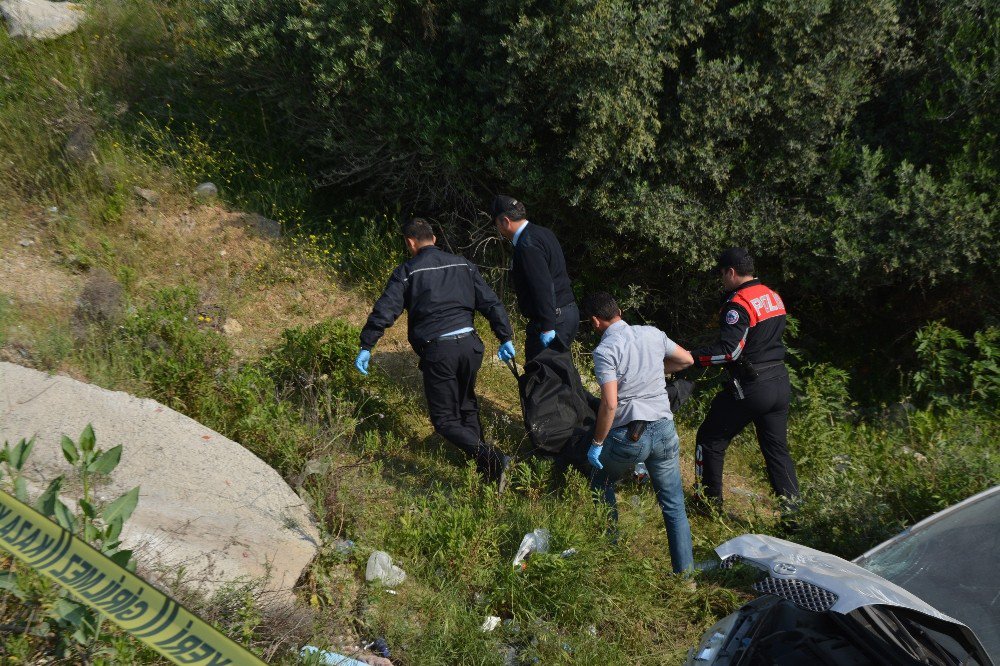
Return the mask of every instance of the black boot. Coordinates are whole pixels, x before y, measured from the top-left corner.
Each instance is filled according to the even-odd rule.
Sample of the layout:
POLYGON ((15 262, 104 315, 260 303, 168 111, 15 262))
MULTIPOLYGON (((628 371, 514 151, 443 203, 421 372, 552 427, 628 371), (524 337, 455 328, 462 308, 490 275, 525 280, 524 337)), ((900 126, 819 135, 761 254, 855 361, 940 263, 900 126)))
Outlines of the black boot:
POLYGON ((723 499, 720 497, 712 497, 706 496, 700 493, 697 493, 692 496, 690 503, 690 508, 693 513, 708 518, 714 518, 723 515, 723 499))

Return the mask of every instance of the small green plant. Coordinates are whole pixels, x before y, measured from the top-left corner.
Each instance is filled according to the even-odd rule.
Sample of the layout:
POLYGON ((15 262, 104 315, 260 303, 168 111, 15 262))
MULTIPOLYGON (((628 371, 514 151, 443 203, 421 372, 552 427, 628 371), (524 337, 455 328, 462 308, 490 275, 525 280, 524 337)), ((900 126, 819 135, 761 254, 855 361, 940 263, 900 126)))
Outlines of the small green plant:
POLYGON ((346 233, 327 237, 337 245, 336 267, 362 290, 373 297, 380 293, 395 267, 406 259, 404 247, 394 219, 390 215, 384 214, 368 217, 361 217, 347 225, 329 220, 326 225, 335 229, 347 226, 346 233))
MULTIPOLYGON (((94 479, 111 473, 120 462, 122 451, 121 444, 105 451, 96 448, 96 439, 92 426, 87 425, 77 443, 64 435, 61 440, 61 447, 64 457, 77 471, 82 487, 82 496, 78 501, 81 517, 79 531, 85 540, 100 547, 100 551, 125 568, 135 569, 131 559, 131 551, 119 549, 120 543, 119 539, 124 523, 136 508, 140 487, 136 487, 99 510, 95 505, 93 495, 94 479)), ((58 498, 59 485, 54 480, 38 501, 41 511, 47 515, 66 516, 66 523, 61 525, 72 532, 77 526, 68 509, 58 498)))
MULTIPOLYGON (((66 480, 62 475, 53 479, 33 504, 34 508, 64 528, 87 541, 115 563, 132 571, 136 568, 131 551, 121 548, 120 536, 124 525, 137 507, 139 491, 138 486, 109 503, 96 502, 93 491, 96 480, 112 472, 120 462, 122 449, 120 445, 105 451, 97 448, 93 428, 88 424, 76 442, 65 436, 61 440, 62 453, 74 469, 82 488, 74 511, 58 497, 66 480)), ((11 562, 6 572, 0 573, 0 589, 20 600, 19 621, 25 627, 24 635, 40 639, 52 634, 55 657, 88 663, 96 652, 105 651, 109 635, 103 631, 103 621, 100 615, 30 569, 11 562)), ((23 440, 12 446, 6 441, 0 455, 8 487, 21 502, 29 503, 27 486, 23 471, 34 446, 35 439, 23 440)), ((45 641, 40 640, 33 650, 44 649, 45 641)))
POLYGON ((287 329, 281 333, 281 341, 262 363, 277 385, 296 395, 300 400, 326 382, 338 387, 345 396, 360 384, 358 373, 353 369, 353 360, 357 350, 358 329, 339 319, 329 319, 309 327, 287 329))
POLYGON ((0 293, 0 348, 7 342, 7 327, 14 317, 12 299, 4 293, 0 293))
POLYGON ((915 350, 921 366, 912 374, 912 381, 915 392, 932 406, 941 408, 966 404, 977 404, 988 407, 997 405, 1000 400, 1000 328, 992 327, 975 332, 971 341, 960 332, 946 326, 941 322, 934 322, 917 331, 915 350))
POLYGON ((917 332, 915 349, 921 367, 913 373, 913 382, 915 390, 933 405, 944 406, 952 403, 960 392, 966 376, 969 359, 966 349, 970 346, 968 339, 960 333, 938 321, 923 327, 917 332))
POLYGON ((146 385, 152 396, 195 418, 199 418, 216 387, 216 373, 226 368, 231 357, 231 351, 224 337, 213 329, 200 326, 196 314, 199 302, 197 291, 190 288, 171 288, 156 292, 150 303, 125 320, 112 341, 109 352, 130 359, 132 376, 146 385))
POLYGON ((986 404, 995 405, 1000 404, 1000 328, 992 327, 982 331, 977 331, 974 336, 974 341, 979 357, 971 362, 970 371, 972 379, 972 397, 986 404))
POLYGON ((103 201, 97 216, 100 221, 106 225, 110 226, 117 225, 121 223, 128 204, 130 199, 127 191, 123 183, 117 183, 112 191, 104 197, 103 201))

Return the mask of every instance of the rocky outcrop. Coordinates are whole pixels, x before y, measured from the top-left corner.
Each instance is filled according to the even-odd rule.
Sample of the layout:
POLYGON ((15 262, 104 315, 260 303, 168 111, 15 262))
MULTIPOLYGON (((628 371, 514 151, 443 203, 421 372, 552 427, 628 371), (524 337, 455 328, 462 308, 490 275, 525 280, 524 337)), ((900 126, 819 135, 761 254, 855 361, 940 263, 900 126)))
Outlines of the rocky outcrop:
POLYGON ((122 461, 99 492, 109 500, 138 485, 141 489, 138 507, 123 533, 125 547, 134 549, 142 571, 181 578, 188 584, 209 593, 232 581, 269 577, 265 588, 285 598, 318 550, 319 536, 307 507, 277 473, 243 446, 154 401, 107 390, 62 376, 53 376, 10 363, 0 363, 0 442, 36 437, 36 445, 26 472, 36 494, 52 477, 70 472, 59 447, 63 433, 75 439, 89 422, 93 425, 100 449, 123 444, 122 461))
POLYGON ((3 0, 0 4, 0 13, 6 21, 9 35, 13 37, 25 37, 31 39, 52 39, 73 32, 79 25, 85 16, 84 8, 80 4, 69 2, 52 2, 48 0, 3 0))

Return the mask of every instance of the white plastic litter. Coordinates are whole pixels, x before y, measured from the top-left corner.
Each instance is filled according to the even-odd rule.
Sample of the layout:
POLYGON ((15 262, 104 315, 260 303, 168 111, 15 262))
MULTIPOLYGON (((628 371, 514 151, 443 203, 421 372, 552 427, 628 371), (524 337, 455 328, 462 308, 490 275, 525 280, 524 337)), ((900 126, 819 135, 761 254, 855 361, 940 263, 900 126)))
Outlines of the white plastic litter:
POLYGON ((537 528, 524 536, 513 561, 513 566, 517 567, 532 553, 548 553, 550 538, 550 532, 544 528, 537 528))
POLYGON ((496 616, 487 616, 482 624, 481 629, 484 632, 490 632, 494 630, 501 622, 501 618, 496 616))
POLYGON ((570 548, 563 551, 559 556, 563 558, 567 558, 572 556, 578 553, 578 550, 575 548, 570 548))
POLYGON ((368 666, 366 663, 337 653, 321 650, 316 647, 307 645, 302 648, 300 652, 300 657, 305 658, 310 655, 315 654, 319 655, 319 663, 325 666, 368 666))
POLYGON ((355 546, 355 542, 347 539, 338 539, 333 542, 334 549, 338 554, 349 555, 355 546))
POLYGON ((366 572, 366 579, 368 582, 379 581, 386 587, 395 587, 401 584, 406 578, 406 573, 400 567, 393 565, 391 558, 385 551, 374 551, 371 555, 367 563, 366 572))

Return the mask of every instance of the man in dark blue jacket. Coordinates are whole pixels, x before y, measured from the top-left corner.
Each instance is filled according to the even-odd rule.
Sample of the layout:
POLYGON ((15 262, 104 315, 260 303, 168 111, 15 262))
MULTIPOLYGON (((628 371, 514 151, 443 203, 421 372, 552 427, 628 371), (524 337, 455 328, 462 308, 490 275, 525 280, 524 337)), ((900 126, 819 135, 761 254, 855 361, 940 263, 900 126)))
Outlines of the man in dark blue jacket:
POLYGON ((568 349, 578 331, 580 316, 566 268, 565 258, 561 246, 553 233, 549 229, 527 222, 525 204, 509 196, 499 195, 492 202, 491 213, 500 234, 512 243, 514 248, 511 269, 511 276, 520 311, 529 321, 526 332, 525 353, 527 360, 531 360, 558 336, 568 349))
POLYGON ((360 336, 361 349, 355 361, 356 368, 367 376, 372 348, 406 308, 408 315, 408 340, 418 355, 430 417, 436 432, 476 461, 477 468, 488 480, 499 480, 507 464, 507 457, 483 441, 475 383, 483 359, 484 345, 472 326, 475 311, 487 318, 495 335, 502 343, 498 355, 503 361, 515 355, 509 318, 496 295, 483 279, 475 265, 462 257, 448 253, 436 247, 436 238, 429 223, 418 217, 403 225, 402 232, 411 258, 394 270, 383 293, 376 302, 360 336))

